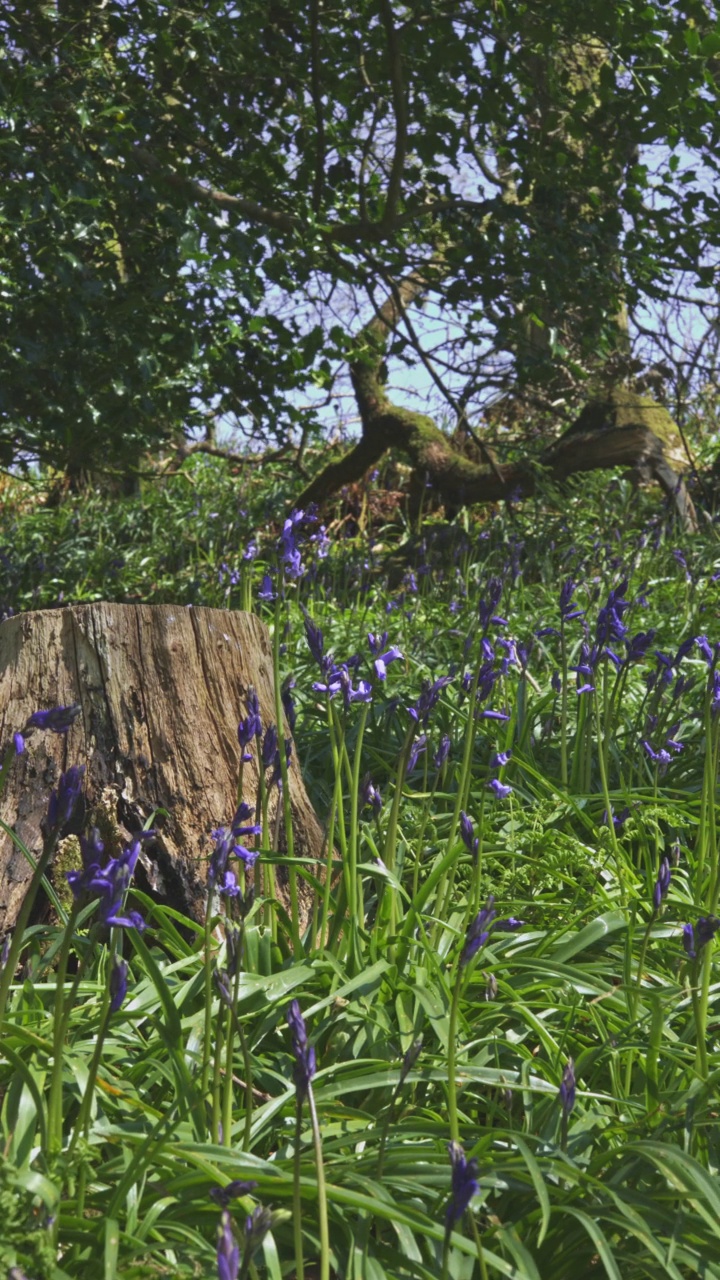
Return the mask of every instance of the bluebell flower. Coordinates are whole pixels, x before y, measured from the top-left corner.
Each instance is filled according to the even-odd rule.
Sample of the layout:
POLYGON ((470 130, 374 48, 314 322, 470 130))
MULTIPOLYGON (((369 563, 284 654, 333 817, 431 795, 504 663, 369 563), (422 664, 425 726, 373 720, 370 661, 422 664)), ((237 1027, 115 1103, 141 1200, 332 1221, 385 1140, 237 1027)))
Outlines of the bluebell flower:
POLYGON ((246 700, 248 712, 247 717, 239 722, 237 731, 239 744, 243 750, 243 760, 248 760, 252 758, 245 750, 250 744, 254 738, 259 739, 262 735, 262 722, 260 714, 259 701, 256 691, 252 687, 248 689, 246 700))
POLYGON ((426 727, 430 717, 440 697, 442 690, 450 683, 452 678, 448 675, 437 679, 433 682, 423 681, 420 696, 412 706, 408 708, 408 715, 419 725, 426 727))
POLYGON ((658 913, 662 902, 666 896, 671 882, 671 870, 669 861, 667 857, 662 858, 657 878, 653 892, 653 912, 658 913))
POLYGON ((312 1079, 316 1070, 315 1049, 309 1045, 305 1023, 301 1013, 299 1002, 296 998, 291 1003, 287 1012, 287 1021, 292 1033, 293 1041, 293 1053, 295 1058, 294 1077, 298 1101, 302 1102, 307 1094, 312 1079))
POLYGON ((492 790, 498 799, 502 799, 506 798, 512 793, 513 789, 509 784, 504 784, 498 779, 493 779, 488 782, 488 788, 492 790))
POLYGON ((227 1208, 232 1199, 247 1195, 253 1191, 258 1185, 256 1181, 236 1179, 231 1181, 224 1186, 216 1186, 211 1188, 208 1193, 211 1199, 223 1208, 227 1208))
POLYGON ((579 608, 572 598, 575 591, 575 583, 569 579, 563 583, 560 593, 560 611, 562 619, 567 622, 579 617, 584 616, 585 611, 579 608))
POLYGON ((24 753, 25 749, 25 740, 23 736, 20 732, 15 732, 13 735, 13 742, 16 755, 20 755, 24 753))
POLYGON ((2 947, 0 951, 0 974, 2 973, 7 963, 10 951, 12 935, 11 933, 7 933, 4 938, 2 947))
POLYGON ((217 1252, 217 1262, 218 1280, 237 1280, 240 1260, 240 1250, 231 1228, 231 1219, 227 1210, 223 1210, 219 1230, 217 1252))
POLYGON ((427 735, 423 733, 413 740, 408 754, 407 771, 408 774, 412 773, 417 763, 420 754, 425 751, 427 743, 427 735))
POLYGON ((59 734, 66 734, 82 712, 81 703, 74 703, 66 706, 60 706, 47 710, 39 710, 31 714, 27 722, 26 728, 37 728, 50 731, 59 734))
POLYGON ((122 958, 114 953, 109 985, 111 998, 109 1007, 110 1013, 117 1012, 126 998, 127 990, 128 965, 122 958))
POLYGON ((512 750, 494 753, 490 760, 490 767, 505 767, 509 762, 512 755, 512 750))
POLYGON ((683 946, 689 958, 696 959, 707 944, 714 938, 715 934, 720 927, 720 919, 712 915, 707 917, 700 917, 694 927, 689 923, 683 926, 683 946))
POLYGON ((373 783, 368 773, 363 779, 360 790, 360 797, 361 808, 371 807, 375 816, 378 816, 382 808, 382 800, 379 792, 373 783))
POLYGON ((465 812, 461 810, 460 817, 460 832, 462 840, 468 850, 474 858, 477 856, 479 845, 479 838, 474 836, 474 829, 473 822, 465 812))
POLYGON ((314 622, 303 606, 302 612, 304 620, 304 625, 307 642, 312 656, 323 671, 327 670, 327 660, 324 655, 324 638, 322 630, 314 622))
POLYGON ((278 746, 278 732, 275 725, 271 723, 266 730, 262 746, 261 757, 262 763, 265 768, 269 768, 273 763, 278 746))
POLYGON ((461 968, 465 966, 484 945, 489 936, 491 927, 496 915, 494 904, 494 895, 489 895, 484 908, 482 908, 471 922, 467 930, 465 942, 459 962, 461 968))
POLYGON ((387 678, 387 665, 391 662, 403 658, 403 654, 397 646, 392 646, 375 658, 373 665, 377 678, 383 681, 387 678))
POLYGON ((555 670, 551 678, 551 686, 554 692, 558 695, 562 690, 562 679, 559 671, 555 670))
POLYGON ((370 632, 367 636, 368 646, 372 656, 378 656, 385 647, 388 640, 388 632, 383 630, 382 634, 376 636, 375 633, 370 632))
POLYGON ((568 1116, 574 1108, 576 1097, 576 1084, 573 1059, 569 1058, 565 1067, 558 1093, 564 1115, 568 1116))
POLYGON ((463 1147, 457 1142, 453 1141, 447 1146, 452 1166, 451 1194, 445 1212, 446 1228, 448 1232, 461 1220, 472 1199, 480 1190, 478 1175, 478 1162, 476 1158, 467 1159, 463 1147))
POLYGON ((68 826, 73 818, 78 816, 78 810, 84 811, 84 803, 82 793, 82 787, 86 766, 72 766, 60 776, 56 789, 52 790, 49 798, 47 814, 44 826, 47 835, 62 833, 68 826))
POLYGON ((273 602, 277 597, 274 590, 272 580, 269 574, 265 573, 262 579, 260 587, 258 590, 258 598, 267 603, 273 602))
POLYGON ((294 733, 296 721, 296 715, 294 701, 292 695, 292 691, 296 686, 296 680, 291 676, 287 676, 283 683, 281 693, 281 698, 283 707, 291 733, 294 733))
POLYGON ((448 759, 452 745, 449 735, 445 734, 442 738, 439 746, 434 756, 433 762, 436 769, 441 769, 448 759))

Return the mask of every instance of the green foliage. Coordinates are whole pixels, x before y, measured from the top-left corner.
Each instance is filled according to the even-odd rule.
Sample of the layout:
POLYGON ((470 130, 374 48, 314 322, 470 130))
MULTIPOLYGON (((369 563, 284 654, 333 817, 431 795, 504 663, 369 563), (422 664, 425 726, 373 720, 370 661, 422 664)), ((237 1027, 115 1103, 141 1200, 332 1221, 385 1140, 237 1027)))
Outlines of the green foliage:
MULTIPOLYGON (((115 0, 95 7, 62 0, 56 5, 5 4, 0 22, 0 166, 4 195, 0 235, 0 347, 5 372, 0 397, 0 461, 36 457, 77 477, 88 469, 121 474, 136 467, 143 451, 206 424, 208 414, 229 415, 265 436, 318 425, 294 392, 333 385, 337 365, 352 351, 356 313, 433 253, 443 259, 430 292, 462 335, 463 351, 489 339, 522 362, 540 355, 527 324, 539 326, 554 357, 578 359, 612 349, 619 300, 664 297, 678 269, 710 288, 719 217, 709 191, 716 168, 718 36, 710 6, 532 0, 479 8, 470 0, 448 7, 428 0, 406 13, 374 0, 331 14, 314 5, 189 1, 180 7, 115 0), (674 153, 659 184, 637 149, 657 144, 674 153), (680 150, 691 159, 681 173, 672 162, 680 150)), ((411 332, 398 331, 394 351, 417 364, 411 332)), ((467 368, 450 343, 450 367, 467 379, 467 368)))
MULTIPOLYGON (((399 539, 390 525, 363 538, 348 518, 332 527, 327 560, 300 546, 307 573, 277 605, 258 605, 285 645, 279 675, 296 677, 296 747, 319 814, 332 817, 341 874, 320 883, 312 866, 295 865, 318 889, 315 919, 293 956, 293 929, 272 901, 259 898, 246 920, 243 959, 228 1008, 208 977, 229 964, 216 900, 204 928, 134 888, 130 899, 149 921, 144 936, 127 935, 128 993, 121 1010, 108 1016, 107 982, 117 935, 104 943, 84 916, 28 930, 23 974, 13 983, 0 1051, 2 1173, 0 1259, 35 1280, 214 1275, 219 1209, 207 1193, 238 1178, 256 1183, 229 1203, 234 1232, 242 1243, 246 1216, 258 1202, 275 1211, 253 1265, 256 1276, 297 1275, 297 1225, 307 1270, 329 1262, 329 1275, 401 1280, 447 1277, 685 1277, 720 1274, 715 1093, 720 1051, 714 942, 696 963, 682 949, 682 925, 717 910, 718 876, 715 775, 719 724, 706 701, 707 666, 696 646, 678 661, 670 685, 647 680, 687 637, 716 631, 719 556, 714 530, 678 545, 647 498, 619 482, 568 489, 562 513, 540 503, 483 522, 429 523, 421 539, 399 539), (552 674, 577 663, 586 624, 592 636, 610 590, 626 577, 630 634, 657 629, 646 657, 619 673, 607 658, 596 666, 596 696, 577 696, 571 673, 566 717, 552 674), (485 702, 508 720, 473 719, 461 678, 481 661, 479 605, 495 575, 503 585, 488 632, 500 664, 503 640, 534 644, 525 669, 511 658, 485 702), (374 679, 373 703, 345 708, 311 687, 322 679, 306 645, 300 601, 312 612, 338 662, 360 653, 359 675, 374 679), (298 998, 319 1066, 313 1081, 329 1227, 329 1253, 321 1247, 319 1163, 309 1106, 297 1110, 287 1009, 298 998), (479 1191, 449 1237, 444 1227, 452 1174, 447 1151, 454 1115, 467 1155, 478 1160, 479 1191), (454 663, 456 670, 428 721, 429 747, 407 771, 408 706, 454 663), (519 917, 522 928, 491 934, 467 965, 459 964, 468 923, 491 892, 500 918, 519 917), (404 656, 388 665, 386 685, 373 677, 365 633, 385 631, 404 656), (588 611, 559 634, 558 593, 566 575, 575 578, 577 607, 588 611), (685 744, 663 773, 639 743, 677 737, 685 744), (569 1057, 575 1062, 577 1101, 563 1122, 558 1092, 569 1057), (361 806, 357 788, 366 768, 383 794, 380 814, 361 806), (663 854, 673 860, 670 892, 655 912, 651 896, 663 854), (459 834, 460 809, 472 818, 479 848, 474 856, 459 834), (438 771, 431 760, 444 731, 452 737, 451 759, 438 771), (385 555, 391 569, 404 560, 405 582, 390 586, 382 570, 385 555), (406 1072, 402 1058, 421 1035, 421 1054, 406 1072), (513 789, 499 800, 487 786, 497 776, 513 789), (608 807, 628 815, 617 831, 603 817, 608 807), (59 1055, 52 1050, 61 1012, 67 1018, 59 1055), (53 1078, 60 1081, 61 1108, 49 1105, 53 1078), (506 765, 491 765, 496 751, 510 751, 506 765), (692 681, 675 694, 677 673, 692 681)), ((110 507, 97 498, 4 513, 5 608, 112 597, 236 607, 275 563, 283 475, 251 472, 239 489, 214 460, 196 459, 185 474, 110 507), (113 580, 106 575, 109 551, 126 559, 113 580), (260 550, 256 562, 241 559, 253 530, 260 550), (56 544, 51 566, 38 570, 38 550, 56 544)), ((285 862, 267 839, 264 864, 285 862)))

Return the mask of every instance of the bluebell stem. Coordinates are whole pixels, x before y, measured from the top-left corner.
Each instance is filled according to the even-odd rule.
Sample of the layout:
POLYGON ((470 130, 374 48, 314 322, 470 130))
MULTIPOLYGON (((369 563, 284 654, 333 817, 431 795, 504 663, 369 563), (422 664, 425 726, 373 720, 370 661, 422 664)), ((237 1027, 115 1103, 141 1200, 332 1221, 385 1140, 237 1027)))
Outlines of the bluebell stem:
POLYGON ((236 1179, 223 1186, 216 1186, 211 1188, 208 1193, 211 1199, 222 1208, 227 1208, 232 1199, 247 1195, 257 1187, 257 1181, 236 1179))
POLYGON ((576 1084, 573 1059, 569 1058, 565 1067, 558 1093, 564 1115, 568 1116, 574 1108, 576 1095, 576 1084))
POLYGON ((407 1077, 414 1067, 420 1055, 423 1044, 423 1036, 419 1035, 412 1043, 404 1055, 398 1084, 398 1088, 403 1084, 407 1077))
POLYGON ((653 892, 653 912, 658 913, 662 902, 666 896, 671 882, 671 871, 669 859, 666 856, 661 861, 658 875, 653 892))
POLYGON ((127 993, 128 964, 118 956, 114 954, 112 968, 110 976, 109 985, 111 999, 109 1008, 110 1013, 117 1012, 123 1003, 127 993))
POLYGON ((239 1270, 240 1254, 239 1246, 232 1232, 230 1216, 227 1210, 223 1210, 219 1229, 217 1253, 217 1264, 218 1280, 237 1280, 239 1270))
POLYGON ((230 927, 227 931, 226 937, 227 965, 227 971, 230 977, 234 977, 238 971, 240 967, 242 959, 242 949, 243 937, 241 929, 230 927))
POLYGON ((714 938, 715 934, 720 927, 720 919, 714 916, 699 917, 696 925, 686 924, 683 928, 683 946, 689 958, 696 959, 704 947, 714 938))
POLYGON ((298 1001, 293 999, 287 1012, 287 1021, 292 1033, 293 1041, 293 1051, 295 1058, 294 1077, 298 1101, 302 1102, 306 1096, 312 1079, 316 1070, 315 1050, 308 1042, 305 1024, 298 1001))
POLYGON ((478 1162, 475 1157, 468 1160, 460 1143, 453 1141, 447 1146, 452 1168, 451 1194, 445 1212, 446 1227, 449 1232, 461 1219, 468 1208, 472 1199, 480 1190, 478 1175, 478 1162))
POLYGON ((27 721, 26 728, 37 728, 50 731, 59 734, 66 734, 77 719, 82 713, 81 703, 74 703, 66 706, 60 706, 47 710, 39 710, 31 714, 27 721))

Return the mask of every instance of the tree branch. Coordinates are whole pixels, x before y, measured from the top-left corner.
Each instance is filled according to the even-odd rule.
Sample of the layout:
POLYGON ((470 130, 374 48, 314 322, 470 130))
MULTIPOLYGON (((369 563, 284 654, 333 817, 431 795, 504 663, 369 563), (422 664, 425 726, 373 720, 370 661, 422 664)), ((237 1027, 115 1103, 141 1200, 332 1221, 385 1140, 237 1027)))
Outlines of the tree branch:
POLYGON ((381 0, 380 5, 387 38, 388 49, 390 60, 390 74, 395 122, 395 145, 387 192, 383 223, 390 226, 394 225, 401 194, 407 142, 407 107, 402 65, 402 57, 399 38, 395 26, 390 0, 381 0))

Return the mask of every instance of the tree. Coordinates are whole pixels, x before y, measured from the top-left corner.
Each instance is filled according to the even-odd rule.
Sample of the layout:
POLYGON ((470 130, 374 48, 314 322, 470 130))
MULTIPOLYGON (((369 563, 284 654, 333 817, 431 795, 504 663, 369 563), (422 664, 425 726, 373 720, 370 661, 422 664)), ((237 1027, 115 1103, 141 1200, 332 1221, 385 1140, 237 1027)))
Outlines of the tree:
MULTIPOLYGON (((3 139, 5 308, 0 340, 8 370, 0 403, 0 434, 7 451, 36 453, 72 470, 98 454, 122 467, 141 449, 202 423, 208 412, 235 417, 269 440, 318 429, 318 413, 297 401, 308 387, 332 399, 340 369, 349 369, 363 427, 360 441, 302 495, 305 500, 361 473, 388 446, 402 449, 444 492, 468 501, 531 485, 533 470, 494 463, 472 422, 484 400, 522 384, 537 405, 567 422, 584 398, 597 405, 628 372, 617 363, 619 311, 671 295, 676 271, 691 272, 697 297, 711 289, 720 218, 708 175, 716 171, 719 36, 706 0, 661 5, 535 0, 479 6, 472 0, 362 1, 349 10, 313 0, 308 4, 190 0, 182 5, 59 2, 53 6, 6 5, 3 97, 8 124, 3 139), (469 424, 479 443, 479 461, 472 462, 430 421, 395 403, 382 376, 387 362, 395 372, 422 368, 455 422, 469 424), (643 156, 652 145, 666 149, 657 182, 643 156), (429 314, 447 325, 441 343, 428 338, 429 314)), ((634 434, 619 436, 607 416, 605 441, 583 429, 539 457, 556 472, 637 461, 674 488, 665 453, 638 402, 634 434)))

